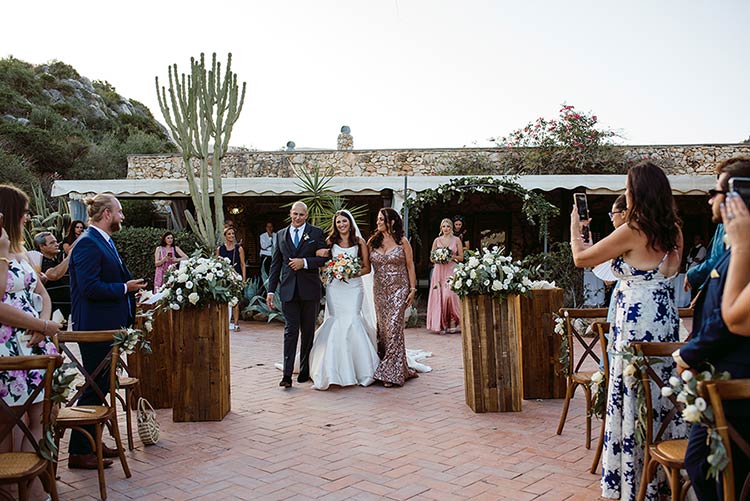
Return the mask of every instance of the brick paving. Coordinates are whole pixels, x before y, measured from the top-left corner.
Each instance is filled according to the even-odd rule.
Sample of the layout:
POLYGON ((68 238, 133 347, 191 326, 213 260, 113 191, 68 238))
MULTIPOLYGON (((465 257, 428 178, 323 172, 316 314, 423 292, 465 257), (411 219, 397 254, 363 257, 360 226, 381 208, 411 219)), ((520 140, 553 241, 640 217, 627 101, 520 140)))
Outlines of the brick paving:
MULTIPOLYGON (((599 477, 588 472, 594 451, 584 449, 584 401, 579 397, 573 400, 563 435, 555 434, 563 400, 524 401, 522 413, 474 414, 464 403, 461 345, 460 334, 439 336, 422 329, 407 329, 407 346, 434 352, 426 362, 434 371, 409 381, 403 388, 386 388, 378 384, 368 387, 332 388, 324 392, 313 390, 308 382, 285 391, 277 386, 281 375, 273 363, 281 359, 282 325, 254 323, 243 323, 241 332, 232 333, 232 412, 220 423, 172 423, 170 409, 158 410, 162 439, 156 446, 144 447, 136 437, 136 450, 127 453, 133 476, 126 480, 117 461, 106 473, 109 499, 170 500, 205 499, 331 500, 358 499, 590 500, 599 498, 599 477)), ((62 500, 98 498, 96 471, 68 470, 66 455, 61 456, 58 487, 62 500)), ((598 434, 599 422, 593 421, 594 435, 598 434)))

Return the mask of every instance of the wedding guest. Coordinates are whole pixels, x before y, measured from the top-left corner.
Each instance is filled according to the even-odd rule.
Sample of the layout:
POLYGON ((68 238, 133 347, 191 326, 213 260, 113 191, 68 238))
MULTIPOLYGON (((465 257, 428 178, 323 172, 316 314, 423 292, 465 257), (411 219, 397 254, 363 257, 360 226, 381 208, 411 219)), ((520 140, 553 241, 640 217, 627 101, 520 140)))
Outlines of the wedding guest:
POLYGON ((404 236, 403 223, 399 214, 393 208, 383 208, 378 213, 376 230, 367 243, 370 249, 370 262, 374 269, 374 284, 373 288, 377 318, 377 329, 378 351, 381 361, 374 375, 374 379, 382 381, 384 386, 391 387, 395 385, 402 386, 408 378, 416 377, 416 372, 408 367, 405 345, 404 330, 404 318, 407 307, 413 303, 416 290, 416 277, 412 249, 408 241, 404 236))
POLYGON ((70 223, 65 236, 62 242, 62 249, 66 256, 70 254, 73 243, 81 236, 85 229, 85 225, 83 221, 75 220, 70 223))
POLYGON ((155 273, 153 287, 154 292, 163 285, 164 277, 165 273, 170 266, 188 257, 176 244, 174 235, 171 231, 167 231, 162 235, 159 246, 156 247, 154 255, 155 273))
MULTIPOLYGON (((626 222, 596 244, 586 243, 582 237, 582 225, 575 204, 571 213, 571 247, 576 267, 587 267, 611 260, 613 273, 621 282, 615 294, 616 313, 612 327, 613 351, 620 352, 632 342, 650 341, 678 342, 679 318, 674 299, 672 280, 679 270, 682 253, 682 238, 681 225, 669 182, 664 172, 651 162, 642 162, 629 169, 626 181, 626 222)), ((601 485, 603 497, 617 499, 635 499, 643 466, 643 449, 634 445, 637 414, 635 378, 623 374, 627 364, 621 356, 613 356, 610 371, 601 485)), ((669 403, 655 396, 654 403, 655 426, 659 429, 669 403)), ((686 433, 684 424, 670 424, 665 437, 677 438, 686 433)), ((657 370, 663 380, 668 380, 673 368, 665 364, 657 370)), ((654 498, 659 486, 654 481, 648 488, 647 495, 654 498)))
MULTIPOLYGON (((216 255, 228 259, 235 270, 242 278, 243 283, 246 279, 246 275, 245 256, 243 247, 236 242, 235 231, 234 226, 229 226, 224 229, 224 238, 225 242, 217 248, 216 255)), ((240 331, 239 320, 239 303, 232 308, 232 322, 230 322, 230 330, 240 331)))
POLYGON ((464 224, 464 218, 460 215, 456 215, 453 219, 453 234, 458 237, 461 242, 464 249, 468 250, 470 247, 470 243, 468 235, 468 231, 464 224))
MULTIPOLYGON (((608 215, 615 230, 624 224, 625 224, 627 212, 627 202, 625 194, 618 196, 611 208, 611 210, 608 215)), ((607 322, 611 324, 614 322, 616 307, 615 299, 619 281, 615 281, 612 287, 607 318, 607 322)))
POLYGON ((686 271, 696 266, 702 262, 705 258, 707 253, 707 249, 703 244, 703 238, 699 235, 695 235, 693 245, 687 254, 686 261, 686 271))
MULTIPOLYGON (((51 305, 49 297, 28 260, 23 244, 23 228, 28 218, 28 196, 15 187, 0 184, 0 213, 4 215, 0 233, 0 292, 2 296, 0 303, 0 356, 17 356, 51 354, 57 353, 49 337, 61 330, 60 324, 50 321, 51 305), (40 305, 33 299, 37 295, 42 300, 40 305)), ((43 381, 44 372, 33 370, 14 372, 0 371, 0 385, 3 389, 2 400, 12 408, 17 407, 29 397, 43 381)), ((0 452, 35 452, 33 447, 23 433, 17 429, 0 444, 0 452)), ((40 393, 26 413, 28 427, 37 440, 42 437, 41 420, 43 393, 40 393)), ((0 425, 10 422, 4 413, 0 413, 0 425)), ((41 491, 32 493, 41 497, 41 491)), ((33 489, 41 485, 35 482, 33 489)))
POLYGON ((63 317, 67 320, 70 314, 69 256, 65 256, 61 250, 55 236, 51 233, 46 231, 38 234, 34 237, 34 241, 42 256, 41 265, 41 271, 44 275, 46 279, 44 285, 51 299, 53 311, 58 310, 62 313, 63 317))
MULTIPOLYGON (((133 279, 121 258, 111 235, 120 230, 125 217, 119 200, 111 194, 100 194, 86 200, 90 226, 79 238, 71 251, 70 270, 72 325, 75 331, 100 330, 115 330, 131 326, 135 315, 135 293, 145 286, 144 279, 133 279)), ((70 435, 68 468, 98 469, 97 455, 93 453, 91 444, 81 432, 73 430, 70 435)), ((83 343, 79 345, 83 365, 88 373, 93 374, 111 350, 111 342, 83 343)), ((90 384, 78 401, 78 405, 99 405, 103 402, 97 391, 90 384)), ((95 383, 104 395, 109 391, 108 371, 102 370, 95 383)), ((103 444, 103 454, 105 458, 117 457, 118 451, 103 444)), ((88 432, 94 437, 94 426, 85 426, 88 432)), ((105 467, 111 466, 112 460, 104 459, 105 467)))
MULTIPOLYGON (((716 186, 709 201, 714 219, 724 223, 729 247, 715 265, 696 302, 694 322, 694 335, 688 343, 673 354, 680 372, 687 370, 701 371, 713 368, 718 371, 728 371, 732 379, 750 378, 750 332, 747 328, 748 294, 740 290, 747 285, 750 268, 747 257, 750 250, 750 225, 746 206, 737 196, 728 197, 728 180, 732 177, 750 177, 750 158, 745 158, 720 167, 716 186)), ((706 427, 692 426, 685 458, 685 467, 699 501, 723 499, 719 486, 712 478, 707 478, 709 448, 706 442, 706 427)), ((725 413, 729 421, 742 437, 750 436, 750 401, 737 401, 725 404, 725 413)), ((741 492, 742 485, 750 469, 750 459, 732 443, 736 493, 741 492)))
POLYGON ((454 263, 463 261, 463 246, 460 238, 453 235, 453 222, 446 218, 441 221, 439 236, 434 239, 431 250, 435 251, 439 248, 448 249, 451 255, 448 263, 437 262, 431 257, 434 267, 430 282, 427 312, 427 329, 441 334, 457 332, 460 321, 460 309, 459 298, 448 286, 447 279, 453 275, 454 263))
POLYGON ((273 223, 269 221, 266 224, 266 231, 260 235, 260 249, 261 267, 266 277, 269 275, 274 249, 277 244, 277 235, 273 230, 273 223))

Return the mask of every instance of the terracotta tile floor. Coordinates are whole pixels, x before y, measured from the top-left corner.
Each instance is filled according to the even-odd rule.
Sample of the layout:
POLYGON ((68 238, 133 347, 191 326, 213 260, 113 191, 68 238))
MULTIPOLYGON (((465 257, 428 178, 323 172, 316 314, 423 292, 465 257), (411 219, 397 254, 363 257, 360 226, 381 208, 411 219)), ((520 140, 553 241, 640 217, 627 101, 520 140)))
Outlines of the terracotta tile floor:
MULTIPOLYGON (((158 410, 162 438, 157 446, 144 447, 136 436, 136 450, 127 453, 133 476, 126 480, 117 462, 106 473, 109 499, 326 499, 436 499, 589 500, 599 498, 598 476, 588 473, 594 452, 584 448, 583 398, 574 398, 563 436, 555 435, 562 400, 524 401, 522 413, 474 414, 464 403, 460 334, 438 336, 421 329, 407 329, 407 346, 432 351, 434 356, 426 361, 434 371, 410 381, 402 388, 387 389, 380 385, 315 391, 307 383, 285 391, 277 386, 280 376, 273 363, 281 359, 282 328, 280 324, 242 323, 242 330, 232 334, 232 412, 220 423, 172 423, 170 409, 158 410)), ((96 471, 69 470, 64 454, 60 463, 58 487, 63 500, 95 499, 98 494, 96 471)), ((594 420, 594 436, 598 434, 599 422, 594 420)))

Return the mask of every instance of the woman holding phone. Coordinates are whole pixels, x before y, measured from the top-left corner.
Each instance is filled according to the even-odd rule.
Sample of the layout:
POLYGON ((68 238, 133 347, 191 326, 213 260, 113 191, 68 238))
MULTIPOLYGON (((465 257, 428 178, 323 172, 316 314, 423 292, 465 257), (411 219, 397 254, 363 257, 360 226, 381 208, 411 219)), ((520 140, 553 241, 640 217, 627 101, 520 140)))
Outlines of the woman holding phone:
POLYGON ((187 256, 175 243, 174 235, 170 230, 162 235, 159 246, 155 250, 154 258, 155 270, 153 291, 156 292, 163 283, 165 271, 173 264, 187 258, 187 256))
MULTIPOLYGON (((612 347, 602 467, 602 497, 618 499, 635 499, 642 472, 644 449, 636 444, 635 435, 638 411, 636 379, 625 370, 629 364, 618 355, 632 342, 678 342, 679 318, 674 299, 673 277, 679 272, 683 247, 681 225, 669 182, 662 169, 650 162, 642 162, 628 170, 625 193, 627 210, 625 222, 605 238, 594 244, 584 241, 584 224, 579 215, 580 201, 578 197, 571 213, 571 248, 576 267, 591 267, 612 259, 612 272, 619 281, 614 300, 615 316, 612 326, 612 347)), ((656 430, 660 428, 671 404, 656 393, 653 403, 656 430)), ((688 432, 684 423, 672 423, 663 438, 685 438, 688 432)), ((665 382, 673 374, 673 364, 664 364, 655 369, 665 382)), ((647 497, 651 499, 657 496, 658 480, 648 486, 647 497)))

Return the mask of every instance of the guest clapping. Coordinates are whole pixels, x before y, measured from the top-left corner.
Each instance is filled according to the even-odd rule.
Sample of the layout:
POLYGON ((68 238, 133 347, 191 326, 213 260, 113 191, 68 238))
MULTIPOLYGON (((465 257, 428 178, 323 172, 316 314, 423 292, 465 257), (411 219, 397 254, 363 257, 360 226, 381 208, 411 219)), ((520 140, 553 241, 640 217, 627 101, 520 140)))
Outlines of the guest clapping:
POLYGON ((85 229, 85 225, 83 221, 78 220, 74 220, 69 225, 65 236, 62 242, 62 248, 65 255, 68 256, 72 249, 74 242, 81 236, 85 229))
POLYGON ((187 256, 175 243, 174 234, 169 231, 162 235, 159 246, 156 247, 154 255, 155 272, 153 288, 154 292, 163 285, 164 275, 167 269, 173 264, 187 258, 187 256))
POLYGON ((721 308, 722 318, 732 333, 750 337, 750 213, 746 204, 739 195, 733 192, 727 195, 725 204, 721 211, 725 226, 726 234, 731 245, 731 256, 721 308))
MULTIPOLYGON (((229 226, 224 229, 224 237, 225 243, 220 246, 216 251, 216 255, 223 257, 228 259, 235 270, 242 278, 243 283, 246 279, 246 270, 244 249, 236 241, 234 226, 229 226)), ((233 320, 230 324, 230 330, 239 330, 239 303, 232 308, 232 316, 233 320)))
POLYGON ((451 291, 446 280, 453 275, 454 263, 463 261, 463 246, 460 238, 453 235, 453 222, 448 218, 441 220, 439 236, 433 242, 432 246, 431 261, 435 264, 431 277, 427 311, 427 330, 443 333, 456 331, 460 322, 460 308, 458 296, 451 291))

